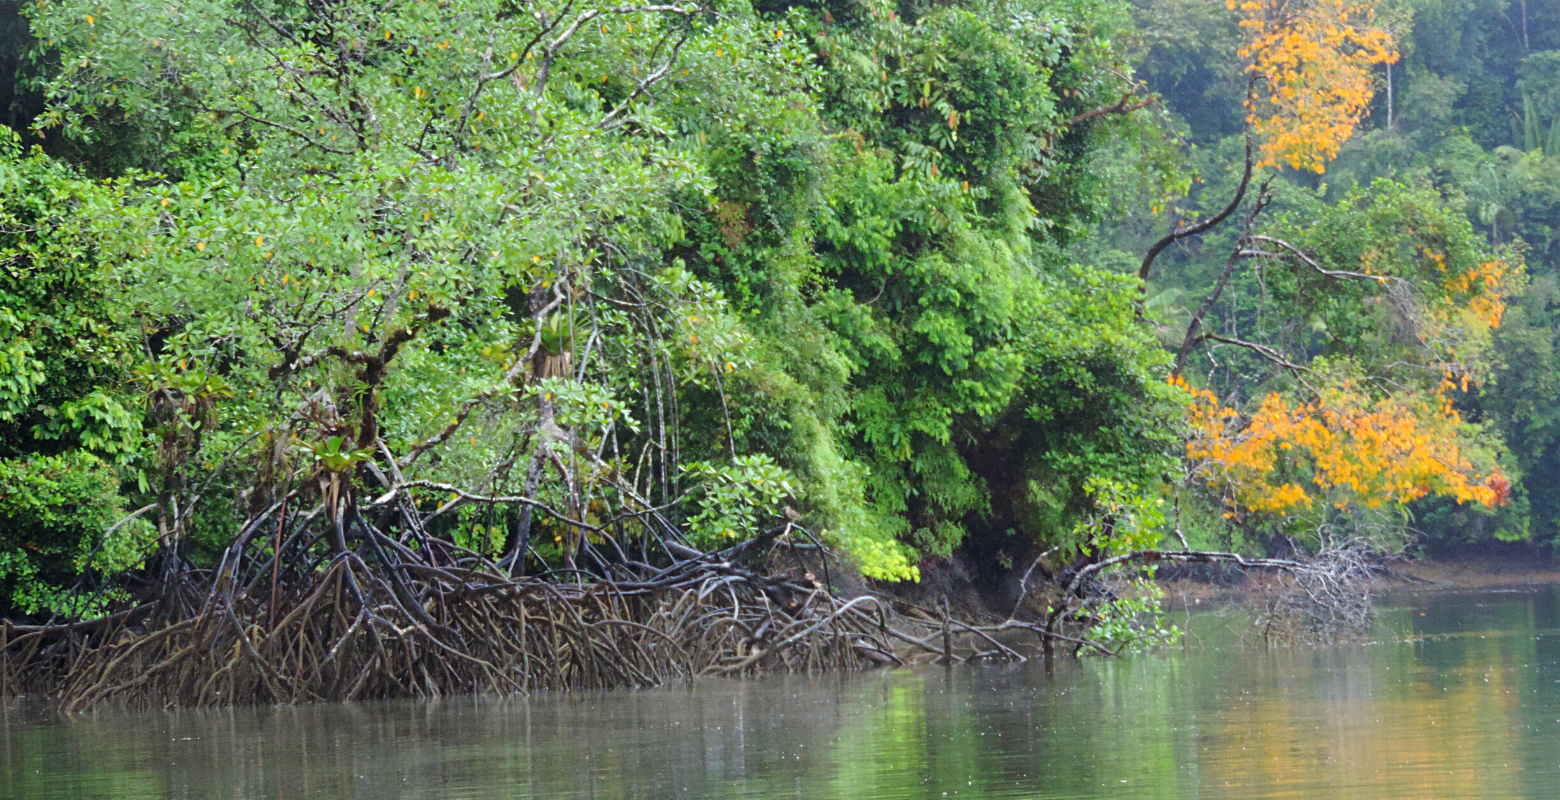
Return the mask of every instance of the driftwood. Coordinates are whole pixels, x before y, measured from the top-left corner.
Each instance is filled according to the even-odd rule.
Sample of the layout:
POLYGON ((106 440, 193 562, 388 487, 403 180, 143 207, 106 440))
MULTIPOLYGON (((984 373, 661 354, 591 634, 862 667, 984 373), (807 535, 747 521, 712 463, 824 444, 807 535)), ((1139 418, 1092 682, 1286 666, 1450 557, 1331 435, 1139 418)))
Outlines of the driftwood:
POLYGON ((1369 631, 1375 619, 1375 611, 1369 589, 1372 578, 1383 570, 1379 560, 1369 549, 1355 544, 1323 549, 1310 563, 1307 569, 1287 573, 1272 589, 1261 596, 1256 604, 1254 626, 1266 644, 1321 644, 1359 636, 1369 631))
POLYGON ((931 609, 884 597, 900 614, 888 633, 901 644, 936 657, 942 663, 981 660, 1028 660, 1020 649, 1050 659, 1060 646, 1074 657, 1082 655, 1116 656, 1139 642, 1133 640, 1108 642, 1091 638, 1089 627, 1102 620, 1102 608, 1122 591, 1132 590, 1113 569, 1164 562, 1229 564, 1242 570, 1270 573, 1278 577, 1255 604, 1253 628, 1262 642, 1272 644, 1322 644, 1365 634, 1375 621, 1369 583, 1382 569, 1382 554, 1357 541, 1346 541, 1304 558, 1265 558, 1218 551, 1144 549, 1105 558, 1078 557, 1069 565, 1047 569, 1044 562, 1058 547, 1039 554, 1021 576, 1019 599, 1007 618, 952 620, 945 609, 931 609), (1015 635, 1034 646, 1019 649, 1015 635))

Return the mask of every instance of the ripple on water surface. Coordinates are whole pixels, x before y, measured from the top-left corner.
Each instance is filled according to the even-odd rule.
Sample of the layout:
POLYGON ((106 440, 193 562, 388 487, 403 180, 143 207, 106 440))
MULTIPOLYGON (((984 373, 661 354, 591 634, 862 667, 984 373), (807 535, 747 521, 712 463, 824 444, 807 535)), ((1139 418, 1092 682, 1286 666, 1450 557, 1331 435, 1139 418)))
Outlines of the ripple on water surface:
POLYGON ((90 798, 373 798, 968 798, 1549 798, 1560 796, 1560 592, 1543 590, 1400 596, 1384 604, 1379 642, 1333 648, 1268 650, 1214 646, 1227 620, 1205 614, 1191 623, 1209 645, 1123 659, 1024 665, 896 670, 861 675, 703 682, 693 689, 515 700, 471 700, 136 714, 105 712, 60 721, 20 707, 0 708, 0 798, 83 800, 90 798))

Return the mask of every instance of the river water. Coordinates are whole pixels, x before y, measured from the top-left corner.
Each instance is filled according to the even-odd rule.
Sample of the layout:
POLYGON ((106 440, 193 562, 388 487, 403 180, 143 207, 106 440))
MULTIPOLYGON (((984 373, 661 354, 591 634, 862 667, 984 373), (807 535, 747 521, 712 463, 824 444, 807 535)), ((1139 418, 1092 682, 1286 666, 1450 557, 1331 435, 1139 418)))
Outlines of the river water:
POLYGON ((1319 649, 1229 646, 1238 617, 1203 614, 1192 617, 1193 645, 1119 659, 1020 665, 913 668, 842 676, 706 682, 684 689, 506 700, 461 700, 163 713, 103 712, 62 721, 27 707, 0 707, 0 798, 83 800, 90 798, 300 798, 771 798, 1552 798, 1560 795, 1560 592, 1550 588, 1465 594, 1408 594, 1383 600, 1380 635, 1370 643, 1319 649))

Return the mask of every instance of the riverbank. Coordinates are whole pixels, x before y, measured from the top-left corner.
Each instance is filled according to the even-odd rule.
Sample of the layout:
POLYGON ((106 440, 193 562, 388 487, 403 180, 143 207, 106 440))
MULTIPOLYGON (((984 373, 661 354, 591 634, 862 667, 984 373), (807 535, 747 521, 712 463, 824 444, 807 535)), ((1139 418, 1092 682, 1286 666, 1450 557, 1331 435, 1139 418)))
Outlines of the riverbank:
MULTIPOLYGON (((1448 553, 1417 559, 1406 559, 1391 563, 1372 585, 1373 593, 1405 588, 1434 591, 1458 591, 1560 584, 1560 564, 1544 550, 1514 548, 1508 551, 1448 553)), ((1161 581, 1167 608, 1185 609, 1212 604, 1247 601, 1276 588, 1281 576, 1219 567, 1215 569, 1180 569, 1161 581)))

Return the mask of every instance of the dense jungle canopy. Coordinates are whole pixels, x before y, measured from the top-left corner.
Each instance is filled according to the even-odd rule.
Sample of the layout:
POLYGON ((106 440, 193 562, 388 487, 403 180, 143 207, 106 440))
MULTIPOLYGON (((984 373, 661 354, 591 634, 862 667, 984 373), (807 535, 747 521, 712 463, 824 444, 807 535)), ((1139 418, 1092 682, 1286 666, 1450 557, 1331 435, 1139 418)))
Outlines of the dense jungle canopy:
POLYGON ((1488 0, 950 0, 699 0, 621 5, 595 0, 32 0, 0 4, 0 611, 13 618, 91 617, 182 568, 218 574, 235 545, 282 563, 284 521, 328 520, 296 552, 374 548, 373 525, 414 551, 433 535, 514 574, 606 574, 615 562, 725 547, 795 522, 881 583, 918 580, 925 568, 953 563, 992 586, 1046 554, 1094 560, 1168 545, 1256 554, 1362 542, 1385 551, 1498 539, 1560 544, 1560 409, 1555 348, 1560 301, 1560 18, 1553 9, 1488 0))

